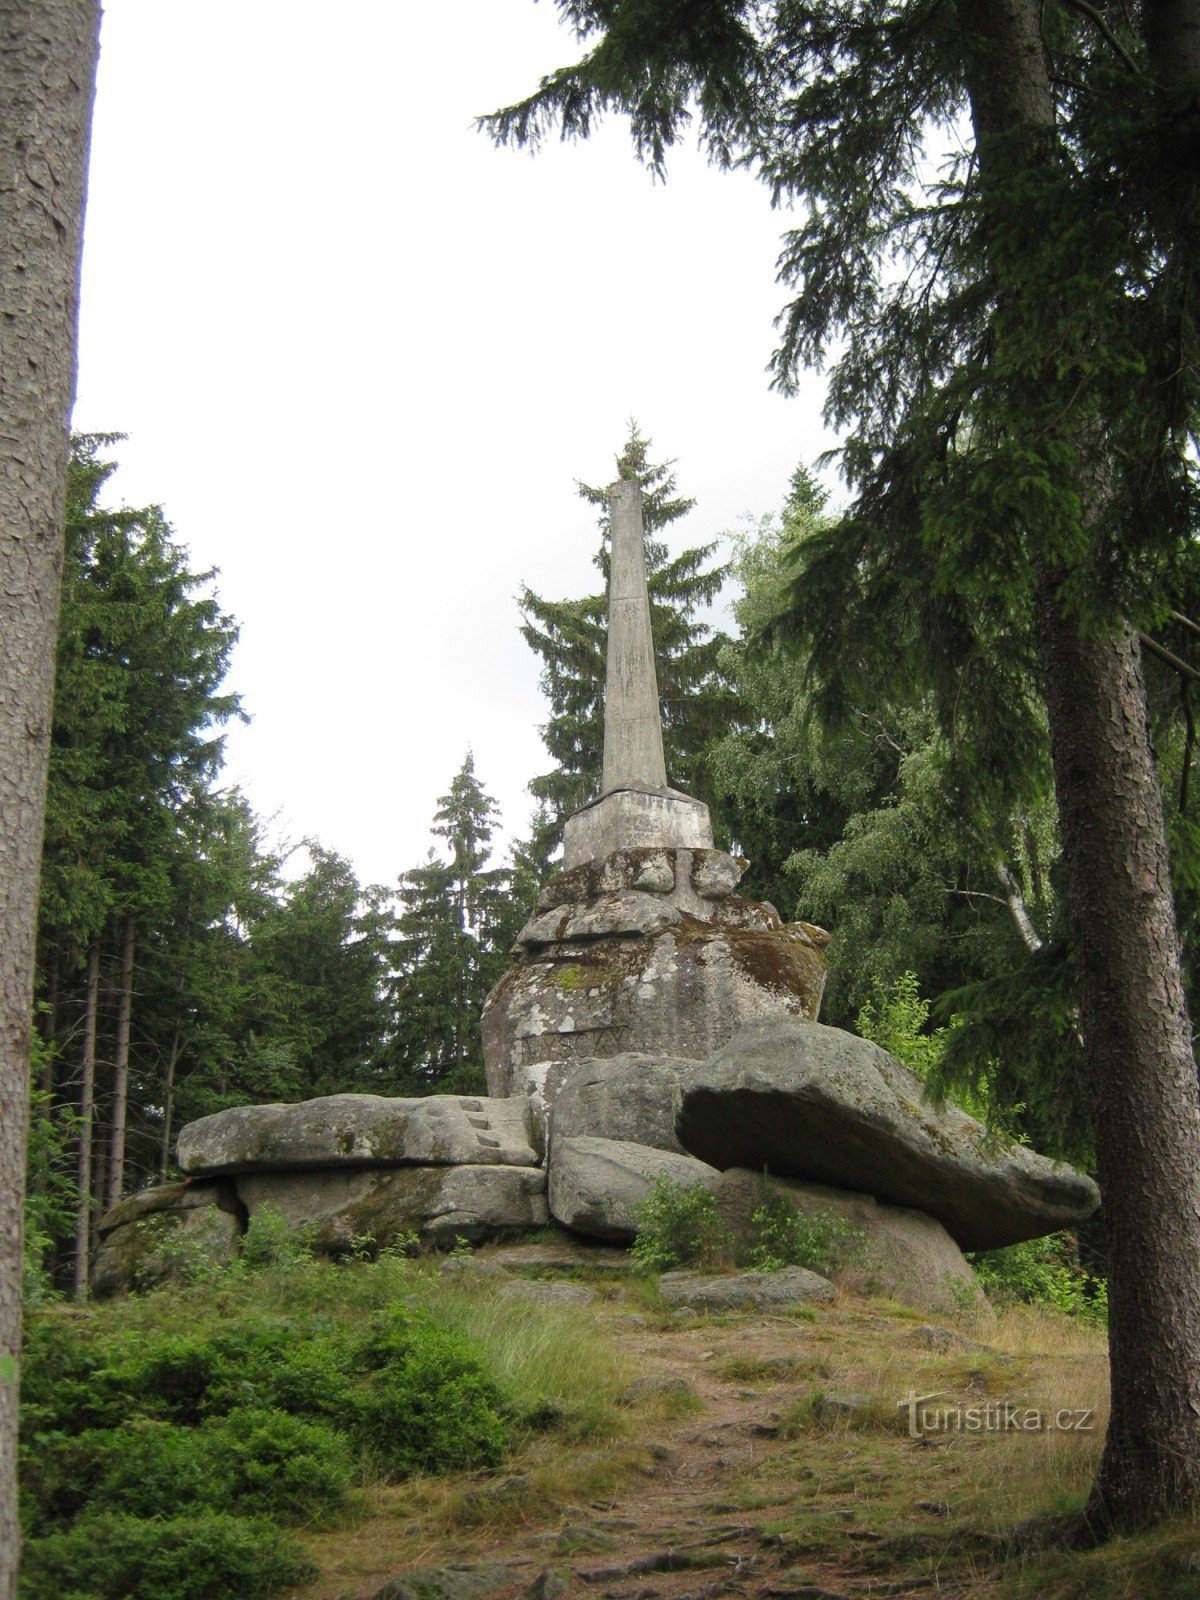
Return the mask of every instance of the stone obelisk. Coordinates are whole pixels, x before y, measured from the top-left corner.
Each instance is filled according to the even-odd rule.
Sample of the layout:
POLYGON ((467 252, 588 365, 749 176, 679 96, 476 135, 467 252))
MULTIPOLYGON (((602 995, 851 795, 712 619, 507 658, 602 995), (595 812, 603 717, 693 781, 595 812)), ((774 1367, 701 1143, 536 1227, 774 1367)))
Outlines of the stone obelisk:
POLYGON ((696 849, 712 848, 713 838, 707 805, 667 785, 648 590, 640 487, 633 478, 621 478, 609 491, 611 538, 602 784, 600 796, 568 818, 564 834, 564 870, 605 857, 615 850, 646 847, 696 849))
POLYGON ((640 490, 635 480, 622 478, 610 491, 611 535, 603 757, 602 795, 633 784, 665 790, 667 783, 648 590, 640 490))
POLYGON ((622 479, 610 489, 611 539, 602 792, 565 821, 563 866, 541 886, 534 913, 516 939, 512 963, 485 1002, 481 1020, 487 1084, 491 1095, 531 1094, 544 1110, 576 1064, 624 1053, 704 1059, 728 1040, 741 1023, 772 1016, 817 1018, 827 967, 820 945, 828 937, 806 924, 783 925, 776 909, 735 893, 747 863, 715 849, 707 805, 667 784, 647 581, 640 488, 634 479, 622 479))

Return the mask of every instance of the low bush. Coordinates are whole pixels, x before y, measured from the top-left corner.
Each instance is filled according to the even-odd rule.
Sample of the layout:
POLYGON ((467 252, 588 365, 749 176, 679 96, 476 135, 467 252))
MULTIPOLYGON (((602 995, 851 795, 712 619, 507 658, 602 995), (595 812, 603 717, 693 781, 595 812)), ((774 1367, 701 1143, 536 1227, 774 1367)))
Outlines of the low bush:
POLYGON ((728 1255, 731 1245, 730 1236, 718 1217, 715 1197, 700 1184, 684 1185, 663 1174, 656 1179, 652 1194, 635 1209, 636 1237, 630 1252, 635 1264, 645 1270, 658 1272, 695 1264, 715 1264, 728 1255))
POLYGON ((269 1520, 190 1510, 174 1518, 147 1520, 127 1515, 106 1513, 83 1516, 69 1529, 27 1542, 21 1574, 21 1600, 95 1600, 100 1597, 128 1600, 253 1600, 313 1577, 315 1569, 299 1546, 269 1520))
POLYGON ((1076 1240, 1066 1232, 992 1251, 972 1253, 967 1256, 989 1298, 999 1304, 1027 1303, 1039 1305, 1099 1326, 1107 1323, 1108 1299, 1106 1280, 1088 1273, 1079 1262, 1076 1240))
POLYGON ((327 1520, 342 1508, 360 1465, 382 1478, 498 1464, 511 1446, 512 1410, 467 1337, 437 1325, 426 1310, 393 1306, 336 1323, 325 1310, 284 1319, 252 1311, 184 1333, 155 1328, 97 1333, 90 1321, 49 1314, 31 1319, 24 1366, 22 1429, 22 1513, 30 1551, 23 1600, 51 1595, 91 1600, 194 1600, 266 1594, 294 1580, 302 1565, 277 1524, 327 1520), (175 1562, 174 1548, 150 1561, 128 1553, 166 1545, 186 1525, 188 1558, 175 1562), (188 1567, 225 1574, 209 1588, 188 1567))
POLYGON ((759 1271, 776 1271, 789 1266, 798 1266, 827 1277, 832 1276, 863 1252, 866 1235, 846 1219, 824 1211, 808 1214, 794 1207, 785 1195, 778 1195, 761 1204, 751 1216, 752 1241, 747 1252, 747 1264, 759 1271))
POLYGON ((242 1267, 250 1271, 273 1268, 289 1268, 312 1258, 312 1227, 293 1227, 276 1207, 268 1203, 258 1209, 250 1219, 240 1244, 239 1261, 242 1267))
POLYGON ((348 1441, 331 1427, 269 1410, 241 1409, 195 1428, 153 1423, 127 1426, 103 1437, 107 1463, 96 1486, 95 1498, 109 1509, 147 1518, 168 1516, 187 1503, 213 1510, 236 1505, 239 1515, 265 1515, 288 1524, 324 1519, 344 1506, 353 1473, 348 1441))

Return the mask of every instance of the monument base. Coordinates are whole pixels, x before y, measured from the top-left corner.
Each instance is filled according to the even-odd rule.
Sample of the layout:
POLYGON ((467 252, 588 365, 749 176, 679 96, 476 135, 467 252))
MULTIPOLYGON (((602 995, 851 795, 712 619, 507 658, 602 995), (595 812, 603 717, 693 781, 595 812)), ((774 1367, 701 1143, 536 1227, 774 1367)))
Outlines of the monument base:
POLYGON ((618 851, 560 873, 543 887, 535 913, 517 938, 514 963, 489 996, 482 1015, 483 1047, 489 1094, 501 1097, 535 1092, 546 1102, 554 1096, 554 1066, 633 1051, 696 1060, 709 1058, 744 1023, 772 1019, 816 1019, 828 969, 822 949, 829 935, 806 923, 783 924, 775 908, 733 893, 746 863, 714 850, 639 848, 618 851))
POLYGON ((565 824, 563 867, 564 872, 589 862, 603 860, 616 850, 634 848, 673 849, 713 849, 713 833, 708 807, 701 801, 674 789, 632 785, 611 790, 571 815, 565 824))

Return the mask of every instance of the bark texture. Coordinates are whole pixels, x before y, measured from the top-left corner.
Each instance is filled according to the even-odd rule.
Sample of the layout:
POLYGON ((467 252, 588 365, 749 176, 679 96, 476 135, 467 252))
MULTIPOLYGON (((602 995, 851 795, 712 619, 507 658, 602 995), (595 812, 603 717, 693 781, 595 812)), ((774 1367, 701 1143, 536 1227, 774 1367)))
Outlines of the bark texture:
POLYGON ((74 390, 78 286, 88 144, 100 13, 95 0, 0 0, 0 641, 0 1046, 0 1357, 9 1358, 0 1377, 0 1600, 15 1596, 18 1545, 15 1473, 17 1381, 9 1366, 19 1354, 23 1211, 32 985, 38 886, 61 571, 69 412, 74 390))
POLYGON ((104 1209, 113 1209, 123 1194, 131 1032, 136 941, 136 920, 129 916, 125 923, 122 941, 121 972, 114 1060, 113 1099, 111 1145, 104 1209))
POLYGON ((1039 630, 1066 874, 1068 910, 1075 949, 1098 1164, 1109 1246, 1112 1411, 1105 1448, 1087 1514, 1100 1527, 1141 1522, 1200 1501, 1200 1103, 1181 972, 1159 784, 1151 753, 1138 645, 1131 629, 1086 638, 1058 606, 1051 581, 1044 574, 1039 593, 1039 630))
POLYGON ((83 1041, 80 1078, 79 1135, 76 1175, 76 1219, 73 1274, 73 1292, 76 1299, 86 1299, 89 1277, 93 1131, 94 1121, 100 966, 99 940, 92 942, 88 959, 83 1041))

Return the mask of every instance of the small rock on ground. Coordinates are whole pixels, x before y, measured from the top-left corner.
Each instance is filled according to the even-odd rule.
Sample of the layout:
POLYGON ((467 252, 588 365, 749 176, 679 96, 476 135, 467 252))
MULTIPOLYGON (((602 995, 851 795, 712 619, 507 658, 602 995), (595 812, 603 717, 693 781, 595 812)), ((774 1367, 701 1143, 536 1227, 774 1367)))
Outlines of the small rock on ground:
POLYGON ((372 1600, 477 1600, 516 1581, 518 1575, 513 1567, 497 1563, 487 1563, 479 1565, 418 1568, 398 1575, 373 1594, 372 1600))
POLYGON ((505 1298, 520 1298, 538 1303, 551 1305, 588 1304, 596 1299, 595 1291, 581 1284, 548 1282, 536 1280, 530 1281, 513 1280, 505 1284, 502 1293, 505 1298))
POLYGON ((649 1375, 636 1380, 627 1387, 618 1398, 618 1404, 625 1406, 636 1406, 662 1397, 673 1398, 695 1396, 696 1390, 685 1378, 675 1376, 649 1375))
POLYGON ((801 1267, 787 1267, 775 1272, 747 1272, 721 1276, 705 1276, 692 1272, 671 1272, 661 1276, 658 1285, 660 1293, 669 1304, 689 1306, 698 1311, 724 1311, 752 1307, 785 1306, 807 1302, 827 1303, 834 1300, 836 1292, 830 1281, 801 1267))

